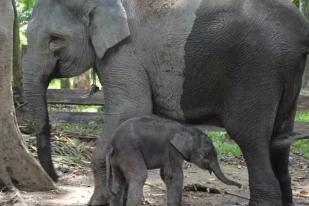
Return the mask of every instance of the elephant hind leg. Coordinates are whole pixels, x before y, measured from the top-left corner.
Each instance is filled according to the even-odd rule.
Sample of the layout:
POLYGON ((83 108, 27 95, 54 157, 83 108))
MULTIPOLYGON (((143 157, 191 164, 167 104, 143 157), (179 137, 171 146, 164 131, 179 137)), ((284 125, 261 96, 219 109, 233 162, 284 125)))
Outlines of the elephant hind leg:
POLYGON ((110 206, 123 206, 125 203, 125 199, 127 183, 126 182, 122 172, 121 171, 117 166, 113 166, 112 173, 112 181, 110 187, 111 187, 110 189, 112 193, 110 199, 110 206))
POLYGON ((282 198, 283 206, 292 206, 293 204, 293 198, 291 186, 291 177, 290 179, 288 164, 289 166, 289 160, 290 146, 289 146, 285 148, 272 148, 271 151, 271 155, 272 167, 276 177, 279 182, 282 195, 282 198))
MULTIPOLYGON (((291 178, 289 172, 289 161, 290 149, 290 145, 289 145, 285 147, 276 147, 272 146, 270 152, 271 150, 271 157, 272 167, 276 177, 279 182, 282 195, 282 198, 283 206, 290 206, 294 205, 293 202, 293 197, 291 185, 291 178)), ((292 132, 293 130, 293 123, 294 121, 295 109, 292 115, 291 115, 289 120, 285 122, 284 126, 283 127, 279 124, 281 126, 275 126, 275 130, 274 134, 277 136, 283 134, 288 134, 292 132)))
POLYGON ((125 154, 123 159, 119 161, 121 161, 121 165, 119 165, 124 176, 127 184, 127 189, 126 194, 127 192, 126 206, 140 206, 142 202, 143 196, 143 187, 146 181, 147 177, 147 167, 141 154, 133 152, 128 152, 130 153, 125 154))
POLYGON ((261 112, 255 110, 256 106, 252 105, 253 109, 247 109, 245 105, 235 105, 240 108, 243 106, 245 112, 231 113, 225 118, 225 127, 230 136, 237 142, 240 147, 247 164, 249 177, 250 195, 250 201, 249 206, 282 206, 281 193, 280 186, 272 168, 270 150, 270 141, 273 129, 274 118, 267 116, 261 112))
MULTIPOLYGON (((276 177, 279 182, 282 195, 282 200, 283 206, 293 206, 293 197, 291 185, 291 178, 289 172, 289 165, 290 145, 283 147, 278 147, 272 146, 270 152, 271 150, 271 157, 272 167, 276 177)), ((284 105, 280 107, 278 113, 274 129, 273 136, 278 136, 292 133, 294 128, 294 120, 296 112, 296 101, 292 102, 290 101, 291 105, 284 105), (280 118, 287 115, 288 114, 287 119, 280 118), (285 115, 280 115, 284 113, 285 115)), ((285 99, 284 103, 287 104, 290 102, 285 99)))
POLYGON ((239 144, 242 151, 247 164, 249 177, 250 194, 250 201, 249 206, 282 206, 281 201, 281 192, 278 181, 272 169, 270 158, 269 145, 265 142, 261 142, 251 143, 247 142, 246 144, 239 144))

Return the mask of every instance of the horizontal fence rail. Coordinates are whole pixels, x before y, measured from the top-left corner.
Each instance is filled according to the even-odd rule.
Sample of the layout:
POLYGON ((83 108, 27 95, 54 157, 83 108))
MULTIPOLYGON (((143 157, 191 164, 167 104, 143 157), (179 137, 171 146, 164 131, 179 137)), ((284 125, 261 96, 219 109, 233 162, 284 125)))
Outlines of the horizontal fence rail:
POLYGON ((47 102, 50 104, 61 104, 82 105, 94 105, 103 106, 104 104, 104 96, 103 91, 99 91, 94 93, 90 95, 88 91, 80 90, 60 89, 48 89, 47 94, 47 102))
MULTIPOLYGON (((99 91, 93 94, 89 95, 89 91, 80 90, 60 89, 49 89, 47 92, 47 100, 48 104, 54 104, 77 105, 91 105, 104 106, 104 95, 102 91, 99 91)), ((99 121, 103 121, 104 112, 50 112, 49 115, 51 121, 65 121, 75 123, 84 122, 99 121)), ((298 102, 298 106, 297 104, 298 109, 309 109, 309 94, 304 94, 302 93, 299 97, 298 102)), ((17 110, 17 117, 20 122, 27 122, 27 120, 30 120, 30 116, 26 110, 20 109, 22 110, 17 110)))

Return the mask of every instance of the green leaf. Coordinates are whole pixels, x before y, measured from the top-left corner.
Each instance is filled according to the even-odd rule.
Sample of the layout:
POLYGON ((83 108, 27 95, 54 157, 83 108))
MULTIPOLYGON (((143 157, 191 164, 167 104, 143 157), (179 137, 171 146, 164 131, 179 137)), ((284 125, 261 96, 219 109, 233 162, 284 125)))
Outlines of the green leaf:
POLYGON ((19 0, 19 3, 24 5, 24 7, 28 10, 32 10, 36 2, 36 0, 19 0))

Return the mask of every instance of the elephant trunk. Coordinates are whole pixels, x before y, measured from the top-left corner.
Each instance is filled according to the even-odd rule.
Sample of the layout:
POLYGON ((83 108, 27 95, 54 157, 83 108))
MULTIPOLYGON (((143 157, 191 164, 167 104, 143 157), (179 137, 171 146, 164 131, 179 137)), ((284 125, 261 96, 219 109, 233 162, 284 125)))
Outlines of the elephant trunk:
POLYGON ((211 161, 210 166, 210 170, 213 171, 217 178, 224 183, 228 185, 232 185, 236 186, 240 188, 241 186, 242 185, 234 181, 228 179, 223 173, 218 162, 219 161, 211 161))
POLYGON ((32 123, 34 127, 36 133, 37 141, 37 146, 38 158, 42 166, 52 179, 56 181, 58 177, 54 169, 51 157, 50 129, 48 113, 47 106, 46 93, 48 85, 49 79, 49 74, 44 74, 45 69, 39 65, 28 61, 23 58, 23 80, 24 96, 27 103, 27 107, 30 111, 32 119, 32 123))

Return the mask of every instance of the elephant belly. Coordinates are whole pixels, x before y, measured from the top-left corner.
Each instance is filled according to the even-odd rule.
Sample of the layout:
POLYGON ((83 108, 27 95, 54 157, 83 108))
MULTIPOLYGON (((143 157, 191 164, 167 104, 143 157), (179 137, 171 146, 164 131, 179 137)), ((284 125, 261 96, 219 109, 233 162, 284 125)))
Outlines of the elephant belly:
POLYGON ((150 41, 144 42, 142 57, 146 55, 145 59, 147 59, 147 70, 151 83, 154 102, 154 112, 175 119, 184 120, 184 115, 181 106, 181 99, 183 90, 185 63, 185 43, 191 32, 196 17, 195 13, 199 6, 202 0, 194 0, 190 1, 182 0, 178 0, 173 6, 170 11, 157 19, 156 17, 152 19, 153 22, 157 21, 161 21, 165 22, 160 24, 159 30, 148 29, 153 31, 149 35, 152 37, 150 41))

